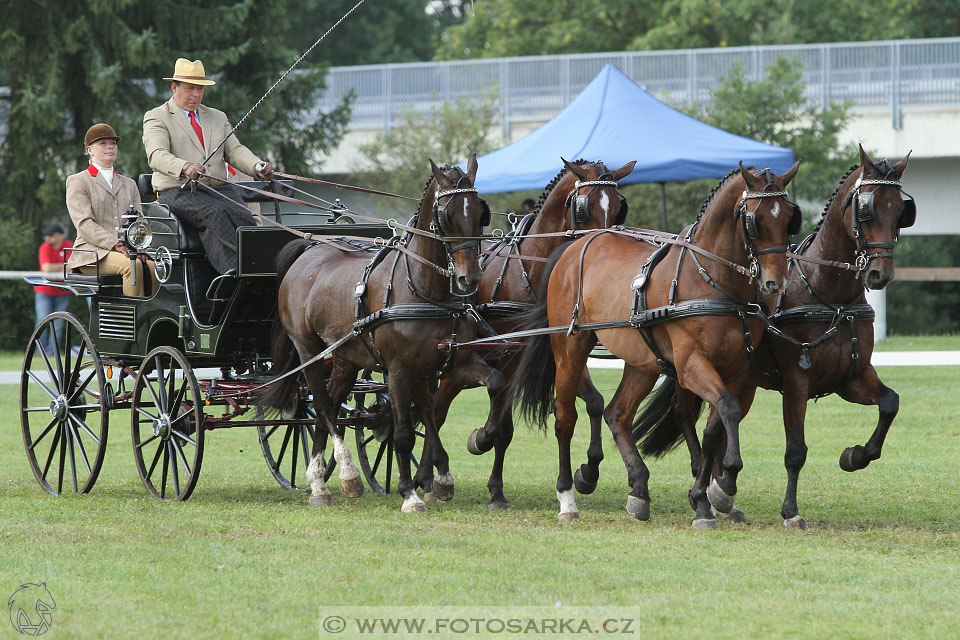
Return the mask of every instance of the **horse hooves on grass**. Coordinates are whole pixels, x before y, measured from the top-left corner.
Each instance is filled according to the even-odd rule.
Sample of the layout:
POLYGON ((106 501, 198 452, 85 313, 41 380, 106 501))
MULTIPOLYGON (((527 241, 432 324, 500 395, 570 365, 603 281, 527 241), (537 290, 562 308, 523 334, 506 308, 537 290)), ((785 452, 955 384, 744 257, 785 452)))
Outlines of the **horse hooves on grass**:
POLYGON ((327 507, 332 506, 333 502, 332 497, 328 492, 327 494, 317 495, 310 495, 309 500, 310 506, 317 507, 327 507))
POLYGON ((692 523, 693 528, 700 530, 717 529, 718 527, 717 522, 715 518, 695 518, 692 523))
POLYGON ((864 462, 863 448, 860 444, 855 447, 849 447, 844 450, 839 459, 839 465, 841 469, 847 472, 853 472, 864 468, 867 466, 864 462))
POLYGON ((597 480, 590 482, 584 479, 581 468, 579 468, 575 471, 574 478, 574 484, 577 492, 584 495, 588 495, 594 492, 597 486, 597 480))
POLYGON ((492 511, 503 510, 509 509, 509 505, 508 501, 504 500, 492 500, 487 504, 487 508, 492 511))
POLYGON ((789 519, 785 519, 783 525, 785 529, 792 530, 807 530, 809 526, 806 520, 801 515, 796 515, 789 519))
POLYGON ((561 523, 566 523, 575 522, 579 517, 579 512, 562 512, 558 514, 558 521, 561 523))
POLYGON ((437 500, 444 501, 450 501, 454 496, 454 479, 451 473, 447 472, 446 474, 439 475, 434 478, 432 484, 432 494, 437 500))
POLYGON ((714 509, 724 514, 730 513, 733 508, 734 502, 734 497, 727 494, 720 488, 715 478, 711 482, 706 491, 707 496, 714 509))
POLYGON ((737 524, 746 524, 747 522, 744 512, 737 508, 733 507, 730 512, 723 516, 725 521, 737 524))
POLYGON ((425 492, 422 499, 424 503, 428 503, 436 501, 437 499, 433 492, 431 491, 429 492, 425 492))
POLYGON ((349 478, 345 478, 341 477, 341 488, 343 493, 350 498, 356 498, 361 497, 364 493, 364 488, 363 483, 359 475, 349 478))
POLYGON ((650 501, 645 499, 638 498, 632 495, 628 495, 626 505, 626 509, 629 514, 638 520, 645 521, 649 520, 650 516, 650 501))
POLYGON ((491 449, 492 445, 485 448, 481 447, 478 442, 478 434, 480 433, 480 429, 474 429, 468 437, 467 446, 468 452, 474 455, 482 455, 491 449))
POLYGON ((409 498, 405 499, 400 510, 404 513, 419 513, 427 511, 426 506, 422 500, 414 493, 409 498))

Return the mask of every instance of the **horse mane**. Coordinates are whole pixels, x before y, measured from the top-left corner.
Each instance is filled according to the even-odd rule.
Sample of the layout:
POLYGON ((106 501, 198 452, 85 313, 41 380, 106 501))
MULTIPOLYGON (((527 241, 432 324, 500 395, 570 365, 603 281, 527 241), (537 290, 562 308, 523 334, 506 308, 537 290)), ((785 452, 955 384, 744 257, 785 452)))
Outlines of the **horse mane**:
MULTIPOLYGON (((430 186, 434 181, 434 177, 431 173, 424 185, 422 193, 416 209, 415 215, 419 215, 420 210, 427 195, 428 190, 430 186)), ((466 175, 459 166, 444 165, 440 167, 441 172, 446 175, 454 169, 458 170, 461 178, 466 175)))
MULTIPOLYGON (((716 194, 732 176, 739 173, 739 167, 732 170, 722 178, 720 180, 712 189, 703 202, 698 213, 696 220, 698 222, 701 220, 707 208, 712 201, 716 194)), ((753 166, 744 167, 749 170, 753 170, 753 166)))
MULTIPOLYGON (((539 214, 540 210, 552 191, 564 176, 570 171, 565 165, 560 171, 547 185, 539 197, 536 205, 534 209, 534 215, 539 214)), ((602 165, 601 161, 592 162, 581 158, 572 162, 571 164, 587 164, 587 166, 598 163, 602 165)))
POLYGON ((835 190, 827 202, 822 212, 821 216, 811 235, 816 236, 826 218, 828 212, 847 179, 853 172, 860 168, 859 163, 850 167, 844 175, 840 179, 835 190))

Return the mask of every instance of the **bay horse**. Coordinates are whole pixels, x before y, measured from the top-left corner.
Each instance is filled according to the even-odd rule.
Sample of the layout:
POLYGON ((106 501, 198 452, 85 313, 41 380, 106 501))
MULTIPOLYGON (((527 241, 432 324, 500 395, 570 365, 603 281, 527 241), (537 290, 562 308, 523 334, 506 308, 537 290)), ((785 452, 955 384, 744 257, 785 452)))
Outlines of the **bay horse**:
MULTIPOLYGON (((624 223, 628 210, 627 200, 617 191, 617 182, 633 172, 634 160, 611 172, 601 161, 578 160, 571 163, 561 157, 564 167, 544 189, 533 212, 520 221, 515 232, 505 237, 493 248, 489 259, 482 262, 483 273, 478 291, 479 311, 492 330, 497 333, 506 333, 514 328, 517 315, 537 302, 535 292, 540 290, 547 258, 556 248, 572 239, 565 231, 600 229, 624 223), (542 259, 525 260, 517 255, 542 259)), ((490 493, 489 509, 506 509, 510 505, 503 491, 503 465, 506 451, 513 438, 512 398, 501 393, 494 393, 488 386, 490 409, 484 426, 473 430, 468 440, 468 450, 478 456, 495 447, 495 458, 487 486, 490 493)), ((602 421, 603 399, 593 384, 588 372, 585 368, 578 393, 585 402, 591 425, 591 442, 588 451, 588 463, 578 470, 576 478, 580 493, 591 493, 596 486, 599 465, 602 458, 602 421)), ((461 390, 486 381, 470 378, 470 368, 456 367, 454 375, 443 378, 434 399, 438 429, 442 427, 450 406, 461 390)), ((514 375, 519 359, 517 352, 494 352, 487 362, 503 373, 508 383, 514 375)), ((421 466, 426 472, 422 480, 426 497, 430 495, 430 464, 421 466)))
MULTIPOLYGON (((880 457, 885 437, 899 409, 899 394, 883 384, 870 362, 874 340, 874 311, 865 302, 864 289, 882 290, 895 276, 893 251, 901 229, 915 224, 916 208, 913 199, 902 191, 901 179, 909 160, 909 154, 897 163, 874 162, 860 146, 860 165, 850 168, 827 203, 817 227, 795 250, 802 257, 790 259, 790 278, 783 294, 768 297, 775 328, 759 347, 743 397, 751 399, 741 408, 745 416, 757 386, 781 391, 786 444, 784 462, 787 473, 787 485, 781 511, 785 528, 808 529, 808 524, 797 506, 797 484, 808 451, 803 433, 807 401, 835 393, 850 403, 879 406, 879 421, 867 444, 846 448, 840 456, 839 466, 848 473, 862 469, 880 457)), ((675 402, 694 406, 678 412, 687 419, 680 425, 668 413, 670 389, 665 385, 660 391, 660 413, 639 418, 636 437, 646 437, 641 447, 644 454, 661 455, 686 438, 694 466, 701 455, 696 442, 695 419, 701 400, 680 389, 675 402)), ((708 495, 716 510, 742 520, 742 513, 733 507, 733 499, 712 483, 708 495)), ((718 418, 712 410, 708 423, 718 418)))
POLYGON ((693 524, 700 529, 716 525, 706 493, 714 458, 722 453, 720 482, 735 494, 737 474, 742 467, 738 437, 740 411, 737 397, 747 370, 747 350, 762 337, 763 323, 748 312, 756 294, 753 275, 764 292, 777 293, 787 284, 786 253, 788 234, 799 230, 802 215, 783 190, 797 173, 799 162, 779 176, 767 169, 755 173, 742 166, 725 177, 707 198, 696 221, 686 230, 684 242, 658 244, 639 234, 601 230, 576 241, 562 251, 546 277, 546 293, 528 317, 527 327, 570 326, 569 330, 534 337, 524 351, 514 383, 522 412, 544 425, 552 408, 559 453, 557 496, 560 503, 559 521, 569 521, 578 517, 570 465, 570 442, 577 419, 575 398, 587 357, 598 339, 626 364, 618 390, 603 412, 627 467, 630 489, 626 510, 640 521, 650 518, 649 472, 639 456, 630 428, 639 405, 663 371, 677 378, 677 384, 706 399, 720 411, 727 449, 720 451, 724 433, 705 434, 701 470, 688 497, 697 514, 693 524), (664 268, 654 269, 658 260, 664 268))
MULTIPOLYGON (((334 351, 329 387, 323 361, 315 362, 303 370, 314 399, 317 420, 307 477, 311 487, 310 505, 329 505, 333 501, 324 481, 324 448, 328 434, 332 439, 343 492, 350 497, 362 495, 364 485, 336 426, 337 409, 353 386, 360 368, 381 371, 386 374, 394 419, 394 440, 400 476, 398 487, 404 513, 425 511, 411 477, 410 463, 415 434, 410 408, 414 404, 431 448, 438 474, 433 483, 434 496, 446 500, 452 498, 454 480, 434 422, 430 380, 444 365, 445 356, 436 346, 456 332, 469 333, 470 327, 460 319, 465 307, 458 301, 474 296, 481 277, 478 249, 482 226, 489 224, 489 209, 473 186, 478 166, 475 154, 468 160, 466 174, 458 167, 438 168, 431 160, 431 174, 411 227, 399 241, 391 241, 372 262, 366 252, 348 252, 328 243, 312 244, 304 239, 290 242, 277 257, 278 319, 275 325, 273 349, 275 375, 281 376, 341 341, 346 341, 334 351)), ((297 394, 297 377, 289 376, 269 386, 260 403, 278 410, 290 406, 297 394)), ((495 390, 504 386, 502 376, 493 371, 490 384, 495 390)))

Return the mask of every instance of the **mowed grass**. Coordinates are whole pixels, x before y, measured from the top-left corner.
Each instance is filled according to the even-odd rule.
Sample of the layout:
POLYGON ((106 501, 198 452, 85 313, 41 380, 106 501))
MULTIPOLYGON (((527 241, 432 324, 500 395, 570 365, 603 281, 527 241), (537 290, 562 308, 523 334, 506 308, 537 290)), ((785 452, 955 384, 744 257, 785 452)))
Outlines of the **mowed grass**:
MULTIPOLYGON (((716 531, 693 531, 686 494, 691 482, 685 449, 648 462, 651 470, 652 520, 638 523, 625 512, 626 478, 621 458, 607 433, 599 487, 593 495, 577 496, 582 518, 571 526, 557 523, 555 437, 519 426, 507 458, 506 485, 510 511, 488 512, 486 483, 493 454, 475 458, 465 451, 465 439, 486 413, 486 395, 480 391, 462 393, 442 433, 457 483, 453 502, 429 505, 427 514, 401 514, 399 497, 366 493, 361 499, 346 500, 333 482, 334 507, 310 509, 304 495, 282 490, 269 476, 252 429, 209 432, 199 486, 188 503, 160 503, 145 495, 132 461, 128 410, 112 413, 109 450, 99 482, 90 495, 53 497, 40 490, 27 466, 20 436, 16 386, 0 386, 0 563, 4 567, 0 598, 25 582, 46 582, 57 602, 50 637, 316 638, 319 617, 345 605, 627 605, 643 612, 633 629, 647 637, 960 638, 960 518, 957 463, 960 458, 960 367, 881 369, 885 382, 901 393, 901 409, 880 460, 854 475, 840 471, 836 460, 844 447, 867 441, 876 421, 876 408, 852 406, 833 396, 810 405, 807 416, 808 459, 800 482, 800 508, 812 527, 805 532, 783 530, 779 513, 785 479, 779 394, 762 392, 741 429, 744 463, 736 504, 748 514, 748 526, 724 524, 716 531)), ((606 398, 612 397, 620 372, 597 371, 594 378, 606 398)), ((584 460, 588 428, 581 423, 574 447, 576 465, 584 460)))

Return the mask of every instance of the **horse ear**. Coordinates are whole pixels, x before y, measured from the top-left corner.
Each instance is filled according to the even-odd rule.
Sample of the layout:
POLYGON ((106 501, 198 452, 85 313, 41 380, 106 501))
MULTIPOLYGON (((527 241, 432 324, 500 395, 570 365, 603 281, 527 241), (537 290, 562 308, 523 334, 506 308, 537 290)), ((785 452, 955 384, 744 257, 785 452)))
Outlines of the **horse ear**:
POLYGON ((874 175, 877 173, 872 160, 864 149, 861 144, 859 147, 860 165, 862 168, 862 175, 866 176, 867 173, 874 175))
POLYGON ((798 171, 800 165, 800 161, 798 159, 785 173, 780 176, 781 186, 785 188, 795 177, 798 171))
POLYGON ((908 163, 910 155, 912 154, 912 149, 906 156, 894 165, 894 169, 899 177, 902 177, 908 163))
POLYGON ((446 177, 440 169, 434 162, 431 158, 430 160, 431 172, 436 182, 446 185, 448 181, 446 177))
POLYGON ((627 176, 631 174, 635 166, 637 161, 631 161, 613 172, 612 175, 614 181, 618 181, 627 176))
POLYGON ((470 157, 467 163, 467 175, 470 179, 472 185, 475 183, 478 167, 478 165, 475 152, 470 157))
POLYGON ((588 175, 584 169, 577 165, 569 162, 561 156, 561 159, 565 167, 578 178, 585 181, 589 179, 588 175))
POLYGON ((755 176, 752 173, 749 169, 745 168, 741 160, 739 163, 739 171, 748 189, 757 190, 760 186, 760 180, 755 176))

